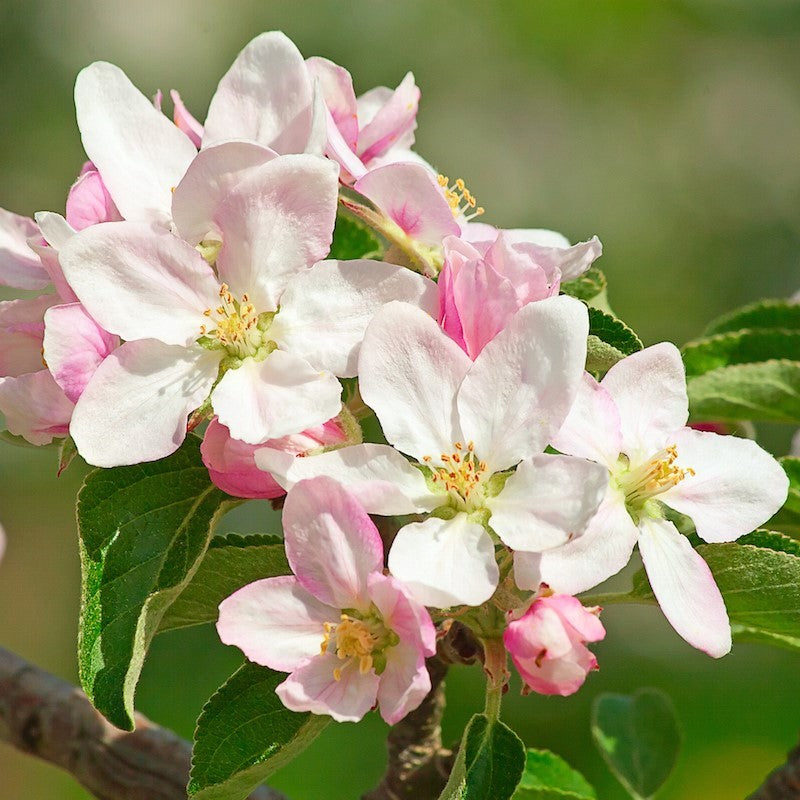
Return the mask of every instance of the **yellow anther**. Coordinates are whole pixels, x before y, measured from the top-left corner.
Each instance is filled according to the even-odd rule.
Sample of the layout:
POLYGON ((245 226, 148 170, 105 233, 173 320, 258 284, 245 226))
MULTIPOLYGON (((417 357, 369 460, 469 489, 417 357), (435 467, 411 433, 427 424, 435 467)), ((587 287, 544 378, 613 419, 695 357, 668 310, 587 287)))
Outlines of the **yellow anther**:
POLYGON ((444 191, 445 198, 455 218, 463 217, 466 221, 484 213, 483 207, 477 207, 477 202, 475 197, 466 186, 464 180, 459 177, 451 186, 448 177, 441 174, 437 176, 437 181, 444 191))

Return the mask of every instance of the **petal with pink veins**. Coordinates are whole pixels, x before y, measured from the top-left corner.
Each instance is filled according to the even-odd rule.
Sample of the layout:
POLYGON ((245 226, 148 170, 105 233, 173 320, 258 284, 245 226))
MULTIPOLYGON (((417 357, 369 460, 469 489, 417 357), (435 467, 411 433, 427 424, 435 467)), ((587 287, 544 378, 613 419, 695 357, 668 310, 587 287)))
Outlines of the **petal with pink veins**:
POLYGON ((76 402, 99 365, 119 344, 119 338, 101 328, 87 313, 80 303, 51 307, 44 316, 45 328, 43 345, 44 355, 48 368, 56 381, 71 401, 76 402))
POLYGON ((80 230, 98 223, 123 220, 98 171, 90 170, 81 174, 70 189, 66 202, 66 222, 76 231, 80 230))
POLYGON ((754 530, 771 518, 785 503, 789 487, 788 477, 778 462, 753 440, 683 428, 673 436, 677 451, 676 467, 691 471, 676 485, 658 497, 667 505, 691 518, 700 537, 709 542, 723 542, 732 541, 754 530))
POLYGON ((277 349, 260 361, 247 357, 238 368, 228 370, 215 387, 212 397, 213 408, 220 421, 229 428, 232 436, 250 444, 258 444, 318 425, 336 416, 341 408, 341 385, 331 373, 316 370, 304 360, 292 354, 277 349))
POLYGON ((325 633, 324 624, 338 622, 340 611, 320 602, 305 590, 294 576, 282 576, 255 581, 241 588, 220 603, 217 629, 222 643, 238 647, 250 661, 281 671, 292 671, 310 658, 319 654, 325 633))
MULTIPOLYGON (((358 154, 364 163, 368 164, 374 159, 384 155, 395 146, 410 147, 414 140, 413 132, 416 127, 416 118, 420 96, 420 89, 416 86, 413 74, 409 72, 388 98, 375 112, 365 125, 362 121, 358 139, 358 154)), ((360 106, 364 107, 365 103, 363 98, 360 106)))
POLYGON ((156 460, 174 453, 186 437, 187 416, 205 400, 217 376, 221 354, 198 347, 186 348, 165 344, 152 338, 125 343, 114 351, 100 364, 76 405, 70 430, 80 454, 92 465, 110 467, 156 460))
POLYGON ((173 120, 175 125, 188 136, 197 149, 201 146, 203 135, 203 125, 189 112, 177 90, 170 90, 170 96, 173 102, 173 120))
POLYGON ((312 57, 305 60, 310 72, 319 82, 325 103, 330 113, 332 122, 340 134, 343 142, 349 150, 355 153, 358 140, 358 112, 351 74, 342 67, 327 59, 320 57, 312 57))
POLYGON ((723 599, 707 564, 692 547, 687 538, 679 533, 671 521, 644 516, 640 523, 639 548, 650 584, 664 614, 677 633, 690 644, 715 658, 723 656, 731 650, 731 630, 723 599))

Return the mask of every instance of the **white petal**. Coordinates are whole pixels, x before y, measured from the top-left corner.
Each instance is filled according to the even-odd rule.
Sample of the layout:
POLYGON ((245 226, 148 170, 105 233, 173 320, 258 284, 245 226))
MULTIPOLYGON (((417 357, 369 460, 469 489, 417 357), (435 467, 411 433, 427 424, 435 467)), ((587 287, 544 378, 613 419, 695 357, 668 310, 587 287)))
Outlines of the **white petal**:
POLYGON ((457 605, 480 605, 491 597, 497 585, 499 574, 491 538, 481 525, 469 521, 464 513, 460 513, 448 521, 433 516, 423 522, 406 525, 397 534, 389 554, 388 565, 391 573, 409 589, 415 598, 424 605, 441 608, 457 605))
POLYGON ((42 236, 49 245, 56 250, 61 250, 76 232, 69 224, 63 216, 54 212, 40 212, 35 213, 35 219, 42 236))
POLYGON ((377 529, 363 507, 335 480, 323 476, 300 482, 288 493, 283 510, 283 524, 286 553, 290 566, 304 588, 320 601, 337 608, 357 608, 363 610, 369 609, 368 577, 383 570, 383 544, 377 529))
POLYGON ((435 315, 438 300, 436 286, 433 282, 403 267, 371 260, 331 261, 322 262, 294 277, 281 298, 280 312, 275 319, 270 334, 280 347, 301 356, 318 368, 328 370, 341 377, 353 377, 357 374, 358 356, 366 327, 378 310, 392 300, 403 301, 420 307, 430 315, 435 315))
POLYGON ((141 223, 113 222, 90 227, 72 237, 59 255, 65 275, 88 312, 103 328, 128 340, 155 338, 168 344, 187 345, 199 338, 202 326, 209 323, 203 312, 219 304, 219 285, 211 269, 194 248, 171 234, 141 223))
POLYGON ((387 439, 399 449, 419 459, 452 452, 454 442, 462 439, 455 408, 455 396, 459 386, 472 363, 460 347, 447 336, 430 316, 420 309, 404 303, 390 303, 375 316, 367 329, 359 362, 360 391, 366 403, 375 410, 387 439))
POLYGON ((125 343, 106 358, 97 370, 81 396, 75 410, 70 430, 80 453, 91 465, 107 467, 157 460, 174 452, 185 439, 187 415, 199 406, 207 396, 216 377, 220 355, 197 347, 187 349, 151 339, 125 343))
POLYGON ((674 509, 690 517, 694 523, 699 536, 709 542, 729 542, 754 530, 773 516, 786 501, 789 483, 787 475, 775 459, 752 440, 683 428, 674 435, 674 443, 677 447, 678 458, 676 464, 680 468, 693 470, 695 475, 688 474, 681 482, 658 498, 674 509))
POLYGON ((398 451, 387 445, 369 443, 342 448, 317 455, 299 458, 285 452, 263 447, 255 453, 256 464, 273 475, 278 483, 288 490, 299 481, 321 475, 331 476, 347 489, 370 514, 399 515, 429 511, 442 504, 440 499, 431 493, 421 472, 410 464, 398 451))
POLYGON ((338 165, 328 160, 306 154, 278 158, 252 170, 231 191, 215 212, 214 223, 222 235, 223 245, 216 260, 220 278, 229 284, 236 295, 247 292, 259 312, 275 310, 290 278, 326 256, 331 244, 338 198, 338 165))
POLYGON ((534 454, 542 452, 561 426, 575 398, 584 370, 588 329, 588 316, 585 305, 572 298, 561 296, 530 303, 515 314, 508 326, 487 344, 474 363, 458 392, 458 410, 464 436, 475 443, 475 451, 494 470, 505 469, 534 454))
POLYGON ((619 414, 615 404, 607 390, 588 373, 584 373, 573 405, 564 423, 550 443, 557 449, 564 453, 589 459, 605 465, 610 468, 616 465, 622 448, 621 428, 619 414))
POLYGON ((155 107, 130 81, 122 70, 110 63, 96 62, 79 73, 75 88, 75 99, 78 123, 85 151, 98 170, 110 194, 123 217, 131 221, 155 221, 163 224, 169 222, 173 188, 177 186, 197 151, 190 139, 155 107))
POLYGON ((50 284, 50 279, 37 256, 28 245, 28 239, 39 235, 39 228, 32 219, 18 215, 0 208, 0 285, 29 290, 39 290, 50 284))
POLYGON ((301 153, 305 151, 312 131, 313 103, 313 85, 302 56, 294 44, 281 32, 265 32, 255 38, 239 53, 231 67, 221 80, 210 104, 204 128, 203 148, 226 140, 237 139, 249 140, 271 148, 279 153, 301 153))
POLYGON ((43 317, 48 308, 59 302, 55 294, 46 294, 35 297, 14 300, 0 301, 0 377, 17 376, 42 370, 42 346, 44 331, 43 317))
POLYGON ((707 564, 691 546, 687 538, 679 533, 673 524, 666 520, 643 517, 640 526, 639 548, 651 586, 663 612, 672 626, 688 643, 713 657, 718 658, 728 653, 731 647, 731 630, 723 599, 707 564))
POLYGON ((611 367, 601 383, 613 399, 619 412, 622 435, 622 449, 635 463, 654 454, 665 446, 665 437, 685 425, 688 418, 688 402, 684 367, 679 351, 673 344, 665 342, 647 348, 631 355, 611 367))
POLYGON ((67 435, 74 406, 68 399, 47 370, 44 369, 16 377, 0 378, 0 413, 4 414, 6 426, 10 433, 21 436, 31 443, 37 445, 49 444, 55 437, 63 437, 67 435))
POLYGON ((176 227, 182 238, 194 246, 213 232, 219 236, 219 231, 215 231, 214 213, 230 191, 253 167, 260 166, 278 156, 274 151, 253 142, 240 141, 225 143, 207 148, 198 154, 175 189, 172 199, 172 216, 176 227))
POLYGON ((581 535, 600 504, 608 485, 608 470, 592 462, 568 456, 542 454, 522 461, 514 474, 510 476, 500 494, 485 503, 492 513, 490 524, 506 545, 515 550, 537 552, 562 545, 581 535))
POLYGON ((552 548, 539 553, 531 553, 519 551, 514 554, 514 572, 517 585, 521 588, 535 591, 544 582, 556 592, 573 595, 592 588, 618 572, 628 563, 638 538, 638 530, 624 505, 624 498, 611 489, 582 535, 559 547, 552 548))
POLYGON ((339 610, 319 602, 302 587, 294 576, 281 576, 256 581, 243 587, 220 603, 217 629, 222 643, 239 647, 250 661, 281 671, 292 671, 307 659, 318 654, 324 638, 324 622, 338 622, 339 610))
POLYGON ((239 368, 228 370, 214 390, 212 397, 214 411, 234 438, 253 444, 295 433, 323 423, 337 415, 341 408, 341 385, 332 374, 316 370, 302 359, 277 349, 260 362, 248 357, 239 368))

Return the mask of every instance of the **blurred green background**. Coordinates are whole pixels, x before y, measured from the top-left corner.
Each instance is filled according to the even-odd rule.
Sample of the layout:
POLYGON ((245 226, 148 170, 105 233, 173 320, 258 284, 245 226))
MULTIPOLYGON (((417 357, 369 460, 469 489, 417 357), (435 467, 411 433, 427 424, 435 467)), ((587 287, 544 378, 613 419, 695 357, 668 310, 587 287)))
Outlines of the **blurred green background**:
MULTIPOLYGON (((420 153, 451 177, 462 175, 487 211, 486 220, 503 226, 553 227, 575 240, 600 235, 613 308, 650 343, 667 337, 679 343, 695 335, 714 315, 762 296, 786 296, 800 286, 800 4, 789 0, 617 0, 613 3, 521 0, 500 3, 309 0, 293 4, 255 0, 225 4, 201 0, 72 0, 2 0, 0 12, 0 206, 28 215, 39 209, 63 210, 65 194, 83 159, 70 93, 77 70, 97 58, 117 62, 146 94, 176 87, 201 120, 216 83, 242 45, 261 30, 284 29, 305 55, 322 54, 351 69, 358 92, 379 84, 394 86, 412 68, 423 91, 416 145, 420 153)), ((508 696, 504 716, 530 746, 552 748, 585 773, 604 800, 625 798, 590 745, 587 709, 601 690, 629 692, 646 685, 662 687, 674 697, 686 736, 679 768, 659 796, 663 800, 745 797, 795 742, 800 722, 796 655, 752 645, 737 645, 730 656, 716 663, 679 640, 655 609, 610 608, 603 614, 609 636, 595 648, 602 668, 577 695, 569 699, 508 696)), ((0 643, 74 682, 79 573, 72 504, 83 473, 77 466, 56 480, 54 451, 0 448, 0 515, 9 537, 8 553, 0 568, 0 643)), ((220 645, 211 629, 195 629, 159 637, 146 666, 138 698, 140 710, 189 737, 203 701, 239 662, 237 652, 220 645)), ((302 757, 276 775, 272 783, 298 800, 352 800, 376 782, 382 770, 384 726, 374 715, 360 726, 332 725, 302 757)), ((0 747, 0 793, 5 800, 76 800, 87 797, 67 775, 0 747)), ((445 736, 454 740, 481 700, 481 675, 463 667, 451 673, 445 736)), ((242 532, 275 528, 262 504, 250 504, 224 525, 242 532)), ((781 447, 785 432, 770 437, 781 447)))

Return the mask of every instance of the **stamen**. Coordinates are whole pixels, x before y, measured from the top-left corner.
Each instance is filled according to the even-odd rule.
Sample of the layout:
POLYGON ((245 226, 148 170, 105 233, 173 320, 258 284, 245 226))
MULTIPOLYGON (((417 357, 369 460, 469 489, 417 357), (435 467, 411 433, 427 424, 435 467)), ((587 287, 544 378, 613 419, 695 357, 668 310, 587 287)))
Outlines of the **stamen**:
POLYGON ((675 486, 687 477, 696 475, 691 467, 683 468, 675 465, 678 455, 677 446, 673 444, 660 451, 641 467, 631 470, 622 476, 619 483, 626 496, 626 501, 630 504, 639 504, 660 494, 675 486))
POLYGON ((454 217, 462 217, 467 221, 484 213, 484 208, 477 205, 476 199, 466 186, 464 180, 459 178, 450 186, 449 178, 439 173, 437 180, 443 191, 454 217))

